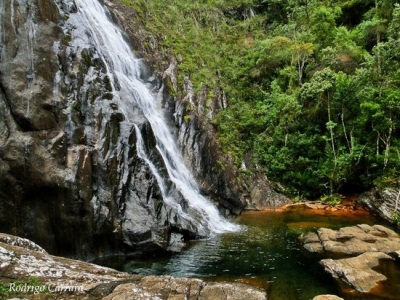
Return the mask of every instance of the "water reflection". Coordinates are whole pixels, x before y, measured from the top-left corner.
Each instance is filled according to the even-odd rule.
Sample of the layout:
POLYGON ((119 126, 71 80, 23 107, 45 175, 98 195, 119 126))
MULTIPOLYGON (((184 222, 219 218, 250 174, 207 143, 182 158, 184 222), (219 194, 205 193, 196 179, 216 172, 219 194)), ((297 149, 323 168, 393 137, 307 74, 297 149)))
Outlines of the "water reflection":
MULTIPOLYGON (((138 274, 167 274, 178 277, 196 277, 211 281, 245 282, 267 290, 269 299, 275 300, 280 299, 310 299, 319 294, 341 294, 335 282, 326 274, 318 263, 320 256, 305 254, 296 238, 303 232, 322 227, 327 227, 335 229, 345 226, 360 224, 375 224, 382 223, 372 216, 364 212, 338 212, 314 211, 301 208, 295 208, 284 213, 274 212, 261 212, 244 214, 237 218, 237 222, 244 226, 242 231, 222 234, 211 239, 193 242, 184 252, 167 257, 148 260, 133 260, 124 265, 123 269, 128 272, 138 274)), ((378 299, 380 298, 345 294, 344 299, 378 299)))

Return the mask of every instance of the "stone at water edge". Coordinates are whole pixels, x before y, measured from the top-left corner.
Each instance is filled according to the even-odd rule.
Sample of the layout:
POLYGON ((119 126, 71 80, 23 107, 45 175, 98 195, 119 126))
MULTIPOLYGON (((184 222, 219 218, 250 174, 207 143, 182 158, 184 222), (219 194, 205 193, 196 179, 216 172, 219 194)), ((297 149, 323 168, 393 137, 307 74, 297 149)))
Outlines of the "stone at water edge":
POLYGON ((371 291, 378 283, 387 279, 384 275, 377 272, 371 269, 379 265, 379 260, 387 259, 388 260, 393 260, 393 258, 386 254, 381 252, 368 252, 355 257, 335 260, 331 259, 327 259, 321 260, 320 264, 324 267, 326 272, 330 273, 333 277, 339 279, 350 286, 358 292, 367 293, 371 291))
POLYGON ((313 300, 344 300, 344 299, 339 297, 335 295, 318 295, 313 298, 313 300))
POLYGON ((382 252, 388 254, 400 250, 400 238, 398 234, 392 230, 383 226, 379 225, 370 226, 365 224, 355 226, 343 227, 338 230, 334 230, 326 228, 321 228, 317 230, 317 233, 311 232, 301 235, 299 239, 303 244, 304 248, 310 252, 316 252, 321 253, 325 252, 330 253, 337 253, 354 256, 367 252, 382 252))
POLYGON ((322 245, 319 237, 316 233, 312 232, 309 232, 305 234, 302 234, 299 238, 302 243, 303 243, 303 247, 309 252, 314 253, 322 253, 324 252, 324 248, 323 245, 322 245))
POLYGON ((379 225, 370 226, 365 224, 355 226, 343 227, 338 230, 334 230, 326 228, 320 228, 316 232, 311 232, 301 235, 299 239, 303 243, 303 247, 308 251, 312 253, 319 253, 327 256, 332 255, 359 256, 335 260, 333 259, 324 259, 319 263, 324 266, 325 270, 335 278, 350 286, 353 289, 359 292, 368 293, 380 282, 387 279, 384 275, 377 272, 371 269, 379 265, 379 261, 383 259, 394 260, 390 255, 394 255, 400 258, 400 238, 398 234, 392 230, 383 226, 379 225))
POLYGON ((175 252, 181 252, 182 250, 186 245, 186 244, 184 241, 184 237, 182 234, 176 233, 171 233, 171 238, 170 236, 169 244, 167 248, 168 251, 175 252))
MULTIPOLYGON (((398 196, 400 191, 398 189, 388 188, 383 189, 375 188, 371 190, 360 195, 357 200, 357 203, 362 205, 375 214, 377 214, 384 219, 392 223, 392 217, 395 210, 397 206, 396 203, 398 200, 398 196)), ((399 208, 396 213, 400 213, 399 208)))

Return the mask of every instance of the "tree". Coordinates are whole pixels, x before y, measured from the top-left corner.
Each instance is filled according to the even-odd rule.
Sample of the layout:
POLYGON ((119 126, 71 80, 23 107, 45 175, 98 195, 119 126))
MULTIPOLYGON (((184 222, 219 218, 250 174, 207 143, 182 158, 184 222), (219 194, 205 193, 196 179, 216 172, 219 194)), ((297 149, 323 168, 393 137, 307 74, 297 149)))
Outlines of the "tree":
POLYGON ((300 91, 300 96, 304 101, 311 100, 318 107, 326 109, 327 117, 326 128, 329 133, 329 138, 325 138, 330 144, 331 149, 327 151, 331 157, 328 169, 326 170, 329 180, 329 185, 330 195, 333 195, 334 186, 337 180, 336 174, 338 163, 338 156, 337 147, 335 139, 335 130, 337 123, 333 121, 332 115, 331 98, 335 88, 336 77, 334 72, 328 68, 323 69, 323 70, 315 72, 311 80, 303 85, 300 91))
POLYGON ((295 43, 291 45, 292 55, 292 63, 294 63, 297 65, 298 77, 298 83, 300 87, 303 82, 303 78, 304 70, 307 62, 308 63, 311 59, 311 55, 313 54, 315 46, 311 43, 301 43, 299 44, 295 43))
POLYGON ((322 49, 330 45, 333 40, 334 40, 336 31, 336 20, 341 13, 340 7, 333 7, 333 8, 321 5, 317 6, 312 15, 312 21, 311 30, 314 43, 320 45, 321 50, 322 49))

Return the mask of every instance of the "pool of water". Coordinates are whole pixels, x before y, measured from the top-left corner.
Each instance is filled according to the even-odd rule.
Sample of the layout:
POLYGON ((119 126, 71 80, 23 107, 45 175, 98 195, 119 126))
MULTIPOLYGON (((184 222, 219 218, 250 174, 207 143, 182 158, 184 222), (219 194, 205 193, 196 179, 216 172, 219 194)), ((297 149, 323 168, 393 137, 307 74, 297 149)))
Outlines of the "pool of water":
MULTIPOLYGON (((240 232, 222 234, 206 240, 192 242, 183 252, 159 258, 127 260, 118 266, 114 264, 113 267, 135 274, 156 275, 166 274, 178 277, 195 277, 210 281, 244 282, 267 290, 269 300, 292 300, 310 299, 319 294, 334 294, 341 295, 346 299, 388 299, 387 297, 371 296, 352 294, 343 294, 335 281, 326 274, 318 263, 321 257, 306 253, 302 250, 297 238, 301 233, 323 227, 337 229, 344 226, 360 224, 384 224, 373 216, 363 211, 350 212, 346 211, 339 211, 313 210, 298 206, 283 212, 266 211, 262 212, 245 213, 237 218, 236 223, 243 225, 240 232)), ((399 270, 394 266, 381 266, 397 276, 399 270)), ((400 292, 399 284, 391 282, 387 286, 394 285, 394 292, 400 292)), ((383 285, 382 290, 388 288, 383 285)))

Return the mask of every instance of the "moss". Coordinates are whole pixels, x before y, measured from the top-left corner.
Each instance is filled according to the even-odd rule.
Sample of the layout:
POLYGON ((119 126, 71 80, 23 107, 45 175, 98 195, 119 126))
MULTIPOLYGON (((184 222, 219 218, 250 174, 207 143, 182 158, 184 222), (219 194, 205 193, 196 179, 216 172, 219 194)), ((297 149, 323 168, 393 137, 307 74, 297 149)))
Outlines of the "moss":
POLYGON ((110 100, 112 100, 114 96, 113 95, 112 93, 104 93, 103 95, 103 99, 110 100))
POLYGON ((92 64, 92 55, 90 53, 88 49, 83 49, 81 52, 81 63, 85 65, 87 67, 91 66, 92 64))
POLYGON ((391 218, 391 222, 396 225, 399 226, 400 224, 400 214, 399 216, 398 212, 393 212, 391 218))
POLYGON ((177 97, 177 92, 173 87, 172 81, 171 81, 169 77, 165 82, 167 89, 170 95, 175 98, 177 97))
MULTIPOLYGON (((123 0, 123 2, 133 8, 138 16, 147 20, 144 24, 146 28, 147 36, 143 45, 144 49, 152 49, 150 40, 155 41, 159 44, 162 53, 166 48, 168 52, 179 59, 178 72, 179 83, 186 76, 190 77, 196 92, 200 91, 203 83, 210 86, 211 90, 223 81, 227 84, 232 77, 229 73, 235 70, 232 65, 240 62, 243 58, 241 49, 243 45, 237 41, 247 38, 249 26, 239 26, 243 20, 232 19, 226 12, 237 11, 240 15, 243 8, 250 4, 246 0, 230 1, 226 0, 188 3, 189 2, 181 0, 165 6, 165 1, 123 0), (217 73, 227 75, 218 79, 217 73)), ((262 27, 253 26, 253 30, 263 31, 262 27)), ((161 60, 158 64, 162 64, 161 60)))
POLYGON ((64 37, 63 42, 64 40, 64 43, 68 45, 71 41, 72 40, 72 36, 70 34, 66 34, 64 37))
POLYGON ((108 128, 107 135, 107 140, 111 141, 112 144, 117 144, 120 134, 120 122, 123 121, 124 117, 122 113, 118 112, 116 112, 111 115, 111 117, 110 121, 107 125, 107 130, 108 128))
POLYGON ((337 205, 341 203, 341 199, 339 194, 335 194, 331 195, 326 195, 322 197, 321 196, 321 201, 329 205, 337 205))
POLYGON ((106 90, 110 92, 114 91, 113 90, 111 82, 109 76, 105 76, 104 78, 104 82, 106 90))

